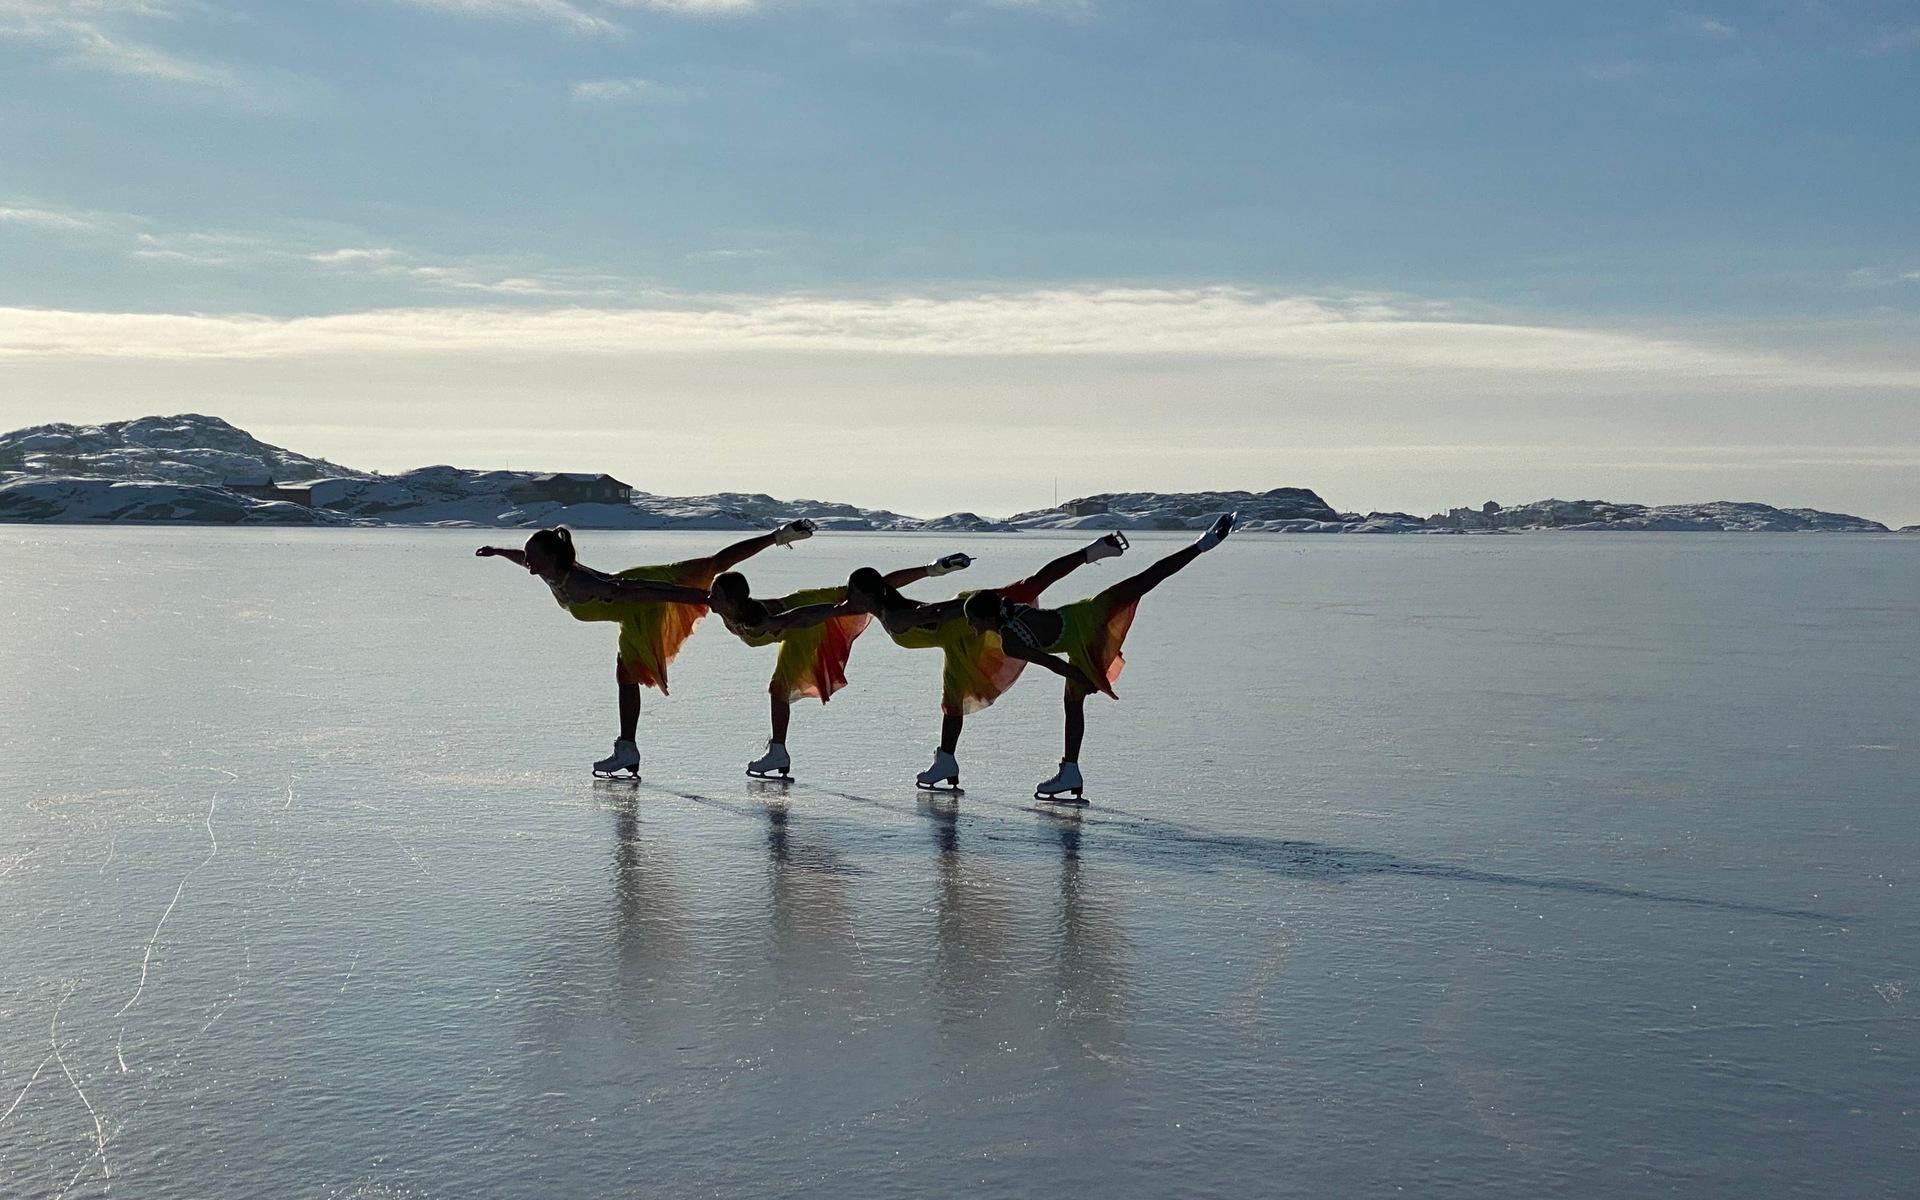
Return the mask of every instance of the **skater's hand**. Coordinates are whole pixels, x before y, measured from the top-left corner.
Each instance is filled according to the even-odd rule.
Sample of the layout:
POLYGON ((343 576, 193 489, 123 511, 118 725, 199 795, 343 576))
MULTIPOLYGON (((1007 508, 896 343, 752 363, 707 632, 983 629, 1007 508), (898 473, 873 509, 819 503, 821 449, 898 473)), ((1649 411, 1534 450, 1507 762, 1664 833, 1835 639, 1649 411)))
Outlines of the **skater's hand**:
POLYGON ((807 539, 814 535, 817 529, 816 522, 802 518, 789 523, 776 530, 773 536, 776 545, 787 546, 795 541, 807 539))
POLYGON ((490 546, 482 546, 475 551, 476 557, 489 557, 496 554, 495 548, 490 546))
POLYGON ((966 568, 972 564, 973 559, 965 553, 954 553, 938 559, 925 570, 928 577, 940 577, 966 568))

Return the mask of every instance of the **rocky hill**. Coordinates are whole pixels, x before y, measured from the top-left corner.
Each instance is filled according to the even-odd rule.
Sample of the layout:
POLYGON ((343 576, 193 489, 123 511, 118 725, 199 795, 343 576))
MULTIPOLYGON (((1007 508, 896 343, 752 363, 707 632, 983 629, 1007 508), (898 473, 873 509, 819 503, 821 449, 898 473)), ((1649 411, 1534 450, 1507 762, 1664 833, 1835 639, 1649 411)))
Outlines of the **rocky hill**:
POLYGON ((362 477, 365 473, 262 442, 220 418, 191 414, 92 425, 47 424, 0 434, 0 475, 54 476, 223 486, 231 483, 263 484, 273 480, 303 480, 327 477, 362 477))
POLYGON ((1449 534, 1550 530, 1787 532, 1886 532, 1885 525, 1849 515, 1726 501, 1652 507, 1614 502, 1544 500, 1507 508, 1494 503, 1422 517, 1400 512, 1341 512, 1311 490, 1104 493, 997 520, 966 511, 929 519, 834 502, 739 492, 683 497, 649 494, 605 477, 472 470, 439 464, 389 476, 361 471, 262 442, 218 417, 185 414, 95 425, 45 424, 0 435, 0 521, 528 527, 565 523, 579 528, 752 530, 806 516, 828 529, 969 532, 1064 529, 1183 530, 1203 528, 1218 512, 1237 511, 1247 531, 1288 533, 1449 534))
POLYGON ((1551 499, 1505 508, 1491 502, 1480 509, 1457 509, 1428 518, 1428 524, 1466 530, 1527 530, 1709 532, 1887 532, 1886 525, 1859 517, 1804 508, 1778 509, 1760 503, 1720 501, 1692 504, 1649 506, 1601 501, 1566 501, 1551 499))

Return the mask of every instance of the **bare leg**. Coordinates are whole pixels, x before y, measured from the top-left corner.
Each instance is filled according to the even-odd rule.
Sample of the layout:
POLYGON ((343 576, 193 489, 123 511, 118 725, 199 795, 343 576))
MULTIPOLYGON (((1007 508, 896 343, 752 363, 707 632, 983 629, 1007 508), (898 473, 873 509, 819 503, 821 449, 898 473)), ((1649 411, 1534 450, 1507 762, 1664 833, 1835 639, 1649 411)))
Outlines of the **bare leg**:
POLYGON ((619 683, 618 688, 620 727, 620 738, 629 741, 635 741, 638 721, 641 711, 641 693, 639 685, 631 683, 619 683))
POLYGON ((1077 764, 1083 742, 1085 730, 1084 702, 1086 693, 1079 688, 1068 684, 1064 694, 1065 724, 1065 741, 1063 761, 1077 764))
POLYGON ((779 695, 771 695, 771 727, 772 741, 781 745, 786 743, 790 721, 791 707, 787 699, 779 695))
POLYGON ((946 713, 943 717, 941 736, 939 748, 943 753, 954 754, 964 725, 964 715, 957 713, 946 713))

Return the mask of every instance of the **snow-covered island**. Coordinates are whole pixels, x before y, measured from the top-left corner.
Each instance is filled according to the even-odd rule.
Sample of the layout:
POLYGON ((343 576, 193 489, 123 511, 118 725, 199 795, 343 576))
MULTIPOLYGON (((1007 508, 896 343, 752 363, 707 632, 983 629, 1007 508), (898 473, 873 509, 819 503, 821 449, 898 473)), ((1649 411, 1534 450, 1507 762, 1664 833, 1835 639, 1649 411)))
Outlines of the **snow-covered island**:
POLYGON ((468 470, 440 464, 393 475, 361 471, 265 443, 218 417, 184 414, 94 425, 50 424, 0 434, 0 522, 135 522, 282 525, 532 527, 563 523, 589 529, 757 529, 805 516, 833 530, 981 532, 1057 529, 1181 530, 1199 528, 1220 511, 1237 510, 1245 530, 1284 533, 1489 533, 1540 530, 1791 532, 1888 532, 1884 524, 1849 515, 1726 501, 1652 507, 1613 502, 1544 500, 1506 508, 1494 503, 1422 517, 1402 512, 1342 512, 1308 489, 1286 487, 1264 492, 1120 493, 1091 496, 998 520, 965 511, 931 519, 813 499, 782 500, 757 492, 678 497, 649 494, 609 475, 468 470))

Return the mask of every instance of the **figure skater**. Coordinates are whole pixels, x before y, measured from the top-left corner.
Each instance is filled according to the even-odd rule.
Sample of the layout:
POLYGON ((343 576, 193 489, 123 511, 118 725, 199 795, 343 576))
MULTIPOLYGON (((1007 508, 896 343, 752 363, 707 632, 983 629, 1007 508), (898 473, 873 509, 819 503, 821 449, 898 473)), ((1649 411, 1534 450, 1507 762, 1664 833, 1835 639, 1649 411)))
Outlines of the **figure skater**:
MULTIPOLYGON (((747 579, 737 572, 727 572, 714 579, 709 604, 730 631, 750 646, 780 645, 770 684, 771 734, 765 755, 747 764, 746 773, 757 778, 790 778, 791 762, 786 744, 793 701, 809 695, 825 702, 847 682, 846 666, 853 642, 869 626, 873 615, 846 608, 847 586, 806 589, 775 599, 754 599, 747 579)), ((953 553, 929 565, 901 569, 883 577, 887 585, 896 589, 925 578, 942 576, 965 568, 972 560, 967 554, 953 553)))
POLYGON ((604 779, 622 774, 638 779, 639 757, 635 740, 643 685, 668 693, 667 668, 708 608, 709 589, 715 577, 767 548, 811 537, 815 529, 813 522, 799 519, 769 533, 740 541, 710 556, 669 564, 636 567, 610 574, 578 564, 571 532, 563 527, 536 531, 521 550, 487 546, 476 551, 477 556, 506 558, 544 580, 561 607, 578 620, 618 622, 620 629, 616 664, 620 729, 611 756, 593 764, 593 774, 604 779))
POLYGON ((1092 690, 1115 696, 1112 686, 1125 666, 1121 647, 1143 596, 1229 536, 1237 514, 1220 515, 1196 542, 1090 598, 1055 609, 1041 608, 1010 590, 976 592, 964 602, 964 616, 971 629, 996 639, 1005 654, 1016 661, 1036 663, 1065 679, 1065 747, 1057 774, 1036 787, 1035 799, 1056 802, 1070 792, 1074 802, 1085 803, 1078 760, 1085 731, 1084 700, 1092 690))
MULTIPOLYGON (((1006 656, 996 643, 968 625, 962 608, 970 592, 931 605, 906 598, 873 568, 861 568, 849 577, 847 604, 851 610, 876 615, 896 644, 909 648, 938 648, 944 653, 941 738, 932 765, 916 777, 916 786, 929 790, 960 790, 956 749, 966 716, 992 704, 1017 678, 1026 663, 1006 656)), ((1086 546, 1054 560, 1030 577, 998 590, 1026 604, 1036 603, 1044 590, 1081 566, 1124 553, 1129 544, 1123 533, 1105 535, 1086 546)))

